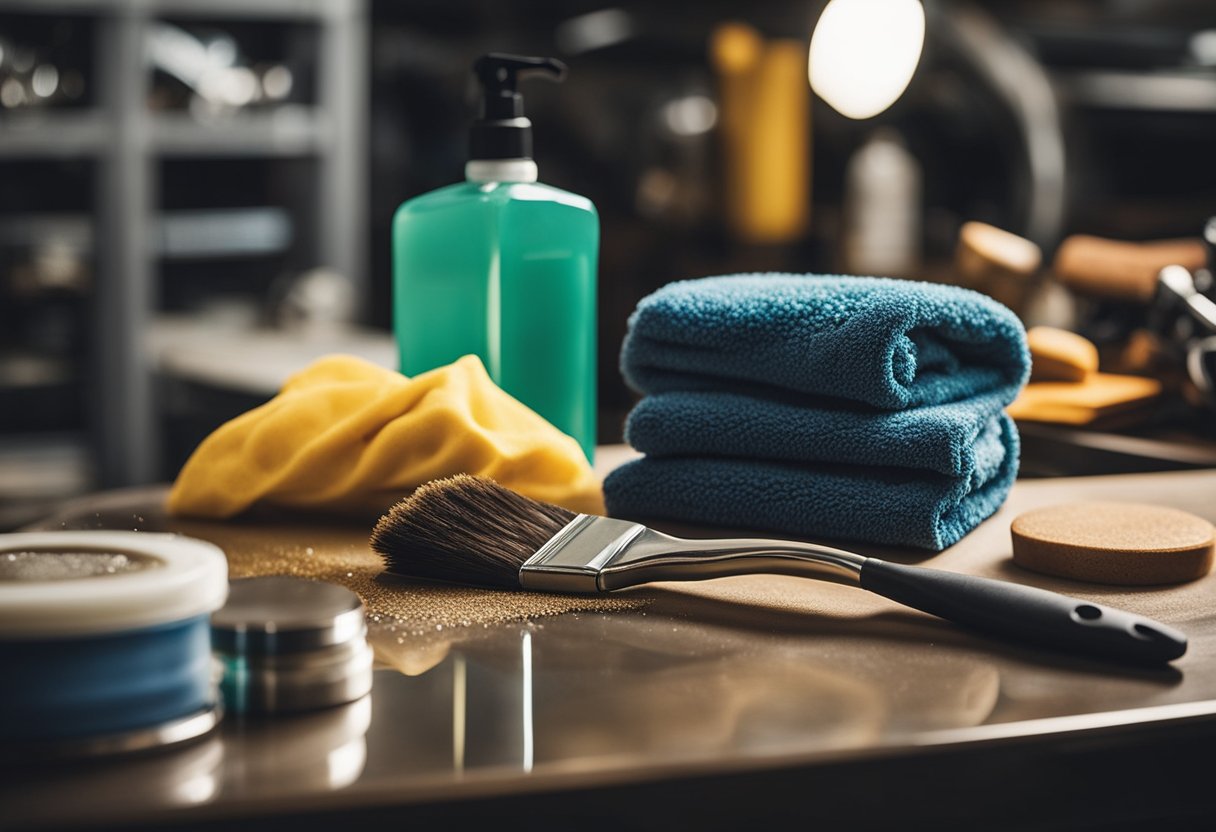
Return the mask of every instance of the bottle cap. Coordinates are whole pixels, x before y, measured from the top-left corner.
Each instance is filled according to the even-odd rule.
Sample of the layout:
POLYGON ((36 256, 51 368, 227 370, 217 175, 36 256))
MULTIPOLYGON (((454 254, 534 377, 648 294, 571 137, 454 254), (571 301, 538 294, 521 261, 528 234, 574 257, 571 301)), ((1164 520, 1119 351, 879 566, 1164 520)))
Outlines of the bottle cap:
POLYGON ((479 116, 470 129, 470 160, 510 159, 532 159, 531 121, 524 116, 523 99, 517 88, 519 81, 534 76, 546 77, 557 82, 565 78, 566 64, 553 58, 529 57, 497 53, 490 53, 479 58, 474 64, 473 70, 482 88, 482 98, 479 116))

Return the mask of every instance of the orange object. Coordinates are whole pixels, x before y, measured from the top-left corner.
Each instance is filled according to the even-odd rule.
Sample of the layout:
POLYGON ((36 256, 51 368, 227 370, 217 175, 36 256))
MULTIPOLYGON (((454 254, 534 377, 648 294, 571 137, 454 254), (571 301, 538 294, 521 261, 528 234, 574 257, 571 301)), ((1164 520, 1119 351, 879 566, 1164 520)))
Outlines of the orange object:
POLYGON ((1162 392, 1162 384, 1155 379, 1094 372, 1081 382, 1044 381, 1028 384, 1006 411, 1016 420, 1073 425, 1087 425, 1107 416, 1133 409, 1151 402, 1162 392))
POLYGON ((972 221, 964 224, 960 231, 955 253, 955 267, 962 285, 985 293, 1021 314, 1031 295, 1038 285, 1038 274, 1042 259, 1041 248, 1031 241, 986 223, 972 221))
POLYGON ((719 77, 722 134, 725 164, 725 212, 728 225, 739 238, 756 243, 780 243, 800 239, 808 226, 810 210, 810 91, 806 76, 806 43, 783 39, 765 41, 755 29, 739 22, 720 25, 711 38, 710 53, 719 77))
POLYGON ((1017 421, 1041 422, 1079 426, 1091 424, 1106 417, 1135 409, 1156 399, 1163 390, 1162 382, 1152 378, 1098 372, 1099 357, 1097 348, 1085 338, 1069 331, 1050 327, 1033 327, 1026 334, 1032 360, 1031 381, 1006 410, 1017 421))
POLYGON ((1097 372, 1099 364, 1099 354, 1095 345, 1086 338, 1066 330, 1043 326, 1037 326, 1027 331, 1027 341, 1032 358, 1031 381, 1055 381, 1082 382, 1091 374, 1097 372))
POLYGON ((1185 239, 1144 242, 1127 242, 1085 235, 1072 235, 1062 243, 1056 255, 1053 268, 1058 279, 1068 287, 1082 294, 1109 299, 1145 303, 1151 300, 1155 292, 1158 274, 1166 265, 1180 265, 1193 270, 1206 264, 1206 251, 1200 239, 1185 239))

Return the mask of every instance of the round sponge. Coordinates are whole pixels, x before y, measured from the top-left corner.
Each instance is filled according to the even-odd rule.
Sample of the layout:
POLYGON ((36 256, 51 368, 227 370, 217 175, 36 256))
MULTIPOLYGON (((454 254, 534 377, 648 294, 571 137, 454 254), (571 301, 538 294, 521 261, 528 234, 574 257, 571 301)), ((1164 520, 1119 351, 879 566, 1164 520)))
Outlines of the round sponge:
POLYGON ((1078 502, 1032 510, 1017 517, 1012 524, 1013 562, 1033 571, 1079 580, 1118 585, 1153 585, 1192 581, 1208 573, 1212 566, 1216 532, 1210 522, 1181 510, 1144 504, 1105 502, 1078 502))

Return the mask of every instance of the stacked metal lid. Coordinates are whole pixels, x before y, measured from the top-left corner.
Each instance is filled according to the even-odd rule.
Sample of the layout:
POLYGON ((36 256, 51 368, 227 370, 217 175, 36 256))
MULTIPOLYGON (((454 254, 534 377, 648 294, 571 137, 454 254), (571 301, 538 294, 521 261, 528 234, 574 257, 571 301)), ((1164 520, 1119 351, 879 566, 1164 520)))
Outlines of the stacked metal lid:
POLYGON ((366 638, 367 628, 362 603, 353 592, 333 584, 284 576, 233 579, 227 604, 212 616, 212 648, 224 666, 223 690, 226 706, 234 713, 266 713, 299 711, 327 707, 357 700, 371 690, 373 654, 366 638))

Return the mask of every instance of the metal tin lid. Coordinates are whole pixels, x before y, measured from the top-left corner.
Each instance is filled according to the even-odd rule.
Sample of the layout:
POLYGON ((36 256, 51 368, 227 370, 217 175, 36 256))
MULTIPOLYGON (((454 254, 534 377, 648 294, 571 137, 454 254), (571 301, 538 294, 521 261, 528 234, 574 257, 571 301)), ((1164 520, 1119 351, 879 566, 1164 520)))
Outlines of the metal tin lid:
POLYGON ((268 576, 232 580, 227 604, 212 616, 212 640, 214 649, 233 655, 270 656, 310 651, 346 644, 366 636, 366 625, 362 603, 357 595, 343 587, 328 583, 286 576, 268 576))
POLYGON ((106 531, 65 531, 0 535, 0 639, 57 638, 111 633, 154 626, 212 613, 223 604, 228 591, 227 562, 223 552, 212 544, 177 535, 142 532, 106 531))
POLYGON ((373 678, 373 651, 364 638, 346 645, 275 657, 224 657, 225 673, 221 688, 226 704, 232 712, 242 714, 304 711, 334 706, 360 699, 371 690, 373 678))
POLYGON ((367 628, 362 603, 353 592, 332 584, 283 575, 233 580, 228 604, 212 617, 212 643, 224 665, 223 694, 230 709, 237 713, 297 711, 326 707, 352 701, 366 695, 372 684, 373 653, 365 638, 367 628))

